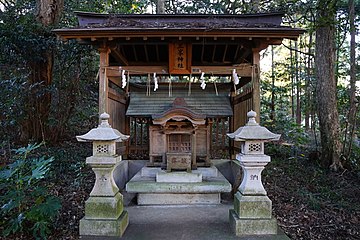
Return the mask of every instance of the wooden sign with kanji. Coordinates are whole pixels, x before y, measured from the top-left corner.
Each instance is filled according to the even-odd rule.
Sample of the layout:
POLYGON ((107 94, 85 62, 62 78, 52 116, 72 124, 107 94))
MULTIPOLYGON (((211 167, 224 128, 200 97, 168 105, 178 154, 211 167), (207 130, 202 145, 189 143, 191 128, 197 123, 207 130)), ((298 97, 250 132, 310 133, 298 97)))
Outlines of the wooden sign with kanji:
POLYGON ((169 43, 169 70, 170 74, 190 74, 191 72, 191 44, 189 43, 176 42, 174 43, 169 43))

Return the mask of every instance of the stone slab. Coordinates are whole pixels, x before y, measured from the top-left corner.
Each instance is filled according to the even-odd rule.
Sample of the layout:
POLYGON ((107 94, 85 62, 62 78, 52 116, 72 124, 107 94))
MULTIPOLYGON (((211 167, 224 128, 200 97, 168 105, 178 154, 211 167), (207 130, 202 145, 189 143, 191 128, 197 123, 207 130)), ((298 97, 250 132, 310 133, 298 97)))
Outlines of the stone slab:
POLYGON ((195 170, 192 170, 192 173, 201 173, 203 177, 204 178, 217 177, 218 175, 218 169, 214 166, 210 166, 212 167, 199 167, 195 170))
POLYGON ((277 222, 275 218, 267 219, 241 219, 237 216, 236 212, 232 209, 230 209, 229 212, 229 220, 231 229, 235 232, 236 236, 257 235, 272 235, 270 234, 276 235, 278 230, 277 222))
POLYGON ((160 167, 143 167, 141 170, 141 176, 144 177, 155 177, 158 172, 162 171, 160 167))
POLYGON ((141 176, 141 172, 138 172, 126 185, 126 191, 132 193, 216 193, 231 192, 231 184, 227 181, 223 175, 219 173, 216 178, 212 178, 206 179, 201 182, 189 183, 178 183, 156 182, 154 177, 145 177, 141 176))
POLYGON ((80 224, 79 229, 81 237, 82 236, 103 236, 101 237, 112 236, 121 237, 124 233, 129 223, 129 219, 127 211, 123 211, 121 215, 118 219, 114 220, 92 219, 88 219, 84 218, 80 220, 80 224))
MULTIPOLYGON (((210 166, 212 167, 199 167, 195 170, 190 171, 193 173, 201 173, 203 176, 203 178, 218 177, 218 169, 214 166, 210 166)), ((162 171, 163 170, 159 167, 146 167, 148 166, 141 168, 141 176, 144 177, 156 177, 156 175, 157 173, 162 171)))
POLYGON ((91 156, 86 158, 86 162, 87 164, 91 164, 96 165, 96 164, 105 165, 114 165, 122 160, 122 157, 120 156, 91 156))
POLYGON ((266 196, 245 196, 243 195, 239 192, 237 192, 234 197, 234 210, 240 219, 270 219, 272 216, 272 203, 270 199, 266 196))
POLYGON ((198 204, 220 204, 220 195, 219 193, 207 194, 166 194, 140 193, 142 194, 138 194, 138 198, 137 201, 138 205, 177 205, 198 204))
POLYGON ((177 183, 185 182, 189 183, 198 182, 202 182, 202 175, 201 173, 197 173, 179 172, 168 172, 162 171, 156 173, 156 182, 160 182, 177 183))
POLYGON ((126 187, 126 191, 132 193, 130 192, 137 193, 212 193, 231 192, 231 185, 227 182, 210 182, 188 183, 168 183, 146 182, 133 182, 128 183, 126 187))

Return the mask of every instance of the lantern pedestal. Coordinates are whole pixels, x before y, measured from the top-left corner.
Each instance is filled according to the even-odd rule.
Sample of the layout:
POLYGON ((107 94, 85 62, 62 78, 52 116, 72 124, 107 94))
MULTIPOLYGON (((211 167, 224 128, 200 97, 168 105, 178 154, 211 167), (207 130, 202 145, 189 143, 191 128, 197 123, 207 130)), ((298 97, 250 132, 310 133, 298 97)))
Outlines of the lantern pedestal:
POLYGON ((117 191, 119 191, 113 179, 113 171, 116 164, 121 160, 121 156, 113 157, 96 157, 92 156, 87 158, 86 163, 90 165, 96 176, 95 184, 89 198, 85 203, 85 217, 80 220, 80 235, 83 236, 89 235, 104 236, 117 236, 119 237, 123 235, 129 223, 127 212, 123 210, 123 196, 117 191))
POLYGON ((234 209, 230 211, 229 216, 230 220, 230 224, 237 236, 249 235, 277 234, 277 221, 272 216, 272 201, 267 197, 266 192, 261 181, 261 173, 267 163, 270 162, 270 157, 264 154, 258 155, 251 155, 237 154, 237 160, 241 163, 239 163, 243 170, 243 179, 238 191, 234 197, 234 209))
POLYGON ((237 215, 238 215, 239 219, 270 219, 272 216, 272 203, 270 199, 266 196, 245 196, 243 195, 239 192, 237 192, 234 197, 234 210, 237 215))
POLYGON ((86 163, 90 165, 95 174, 95 183, 89 198, 85 203, 85 216, 81 219, 79 228, 80 232, 80 236, 111 236, 120 237, 124 234, 129 222, 128 213, 123 210, 123 196, 120 194, 113 178, 113 172, 116 166, 121 160, 121 156, 116 156, 116 142, 121 142, 129 138, 109 125, 108 120, 110 116, 104 112, 100 117, 101 123, 97 128, 90 130, 86 135, 77 136, 78 141, 82 141, 93 142, 93 156, 87 158, 86 163))
POLYGON ((272 202, 268 197, 261 180, 261 172, 270 161, 270 157, 264 154, 264 142, 279 140, 280 135, 271 133, 268 129, 262 127, 255 121, 256 113, 251 110, 247 115, 249 119, 248 123, 244 126, 239 128, 233 133, 227 134, 230 138, 241 142, 241 152, 235 157, 243 171, 243 175, 241 184, 237 192, 234 197, 234 209, 231 209, 229 213, 230 224, 237 236, 252 235, 274 235, 278 234, 277 220, 272 217, 272 202))
POLYGON ((274 235, 278 233, 277 230, 277 223, 276 219, 273 218, 269 219, 248 219, 244 218, 240 219, 234 210, 231 209, 229 213, 230 213, 229 222, 230 220, 230 226, 233 230, 237 236, 252 235, 274 235))

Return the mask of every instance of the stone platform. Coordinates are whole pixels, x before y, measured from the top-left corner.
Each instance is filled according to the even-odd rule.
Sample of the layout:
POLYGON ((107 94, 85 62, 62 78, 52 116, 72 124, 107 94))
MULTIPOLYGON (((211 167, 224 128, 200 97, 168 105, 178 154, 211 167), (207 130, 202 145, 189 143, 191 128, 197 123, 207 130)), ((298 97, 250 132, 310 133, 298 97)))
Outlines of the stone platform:
POLYGON ((219 194, 231 191, 231 185, 221 173, 215 167, 205 168, 199 168, 190 173, 180 172, 175 172, 167 173, 160 168, 144 167, 126 184, 126 191, 130 193, 138 193, 138 205, 156 205, 191 204, 219 204, 221 199, 219 194), (162 181, 155 181, 160 178, 162 181), (199 176, 201 176, 201 181, 199 181, 199 176), (186 174, 189 174, 187 179, 186 174))

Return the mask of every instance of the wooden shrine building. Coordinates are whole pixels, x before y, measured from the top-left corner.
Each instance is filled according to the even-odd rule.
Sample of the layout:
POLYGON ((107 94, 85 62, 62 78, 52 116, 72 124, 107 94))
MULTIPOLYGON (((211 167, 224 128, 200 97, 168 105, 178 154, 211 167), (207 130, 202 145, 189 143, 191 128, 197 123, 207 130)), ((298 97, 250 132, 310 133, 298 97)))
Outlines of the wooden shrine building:
POLYGON ((79 43, 93 45, 98 49, 100 58, 99 83, 99 113, 106 112, 111 115, 110 124, 124 134, 130 134, 131 140, 120 148, 124 155, 150 159, 150 166, 165 166, 169 169, 186 169, 209 165, 209 160, 221 150, 235 147, 227 142, 226 133, 233 131, 246 122, 246 113, 251 109, 260 113, 260 94, 259 73, 260 51, 271 45, 279 45, 284 38, 296 40, 303 30, 281 25, 283 14, 273 13, 246 15, 166 15, 150 14, 136 15, 132 14, 126 15, 102 14, 78 12, 79 25, 73 28, 53 30, 63 40, 76 39, 79 43))

